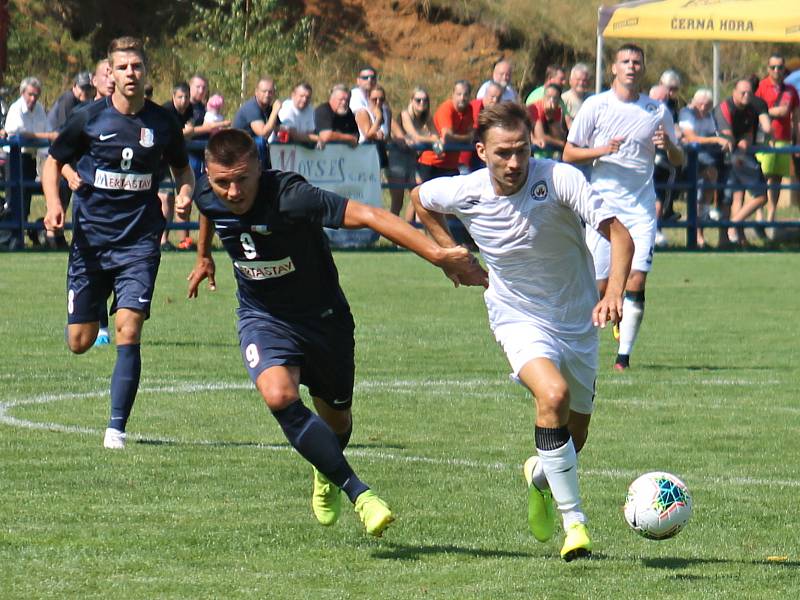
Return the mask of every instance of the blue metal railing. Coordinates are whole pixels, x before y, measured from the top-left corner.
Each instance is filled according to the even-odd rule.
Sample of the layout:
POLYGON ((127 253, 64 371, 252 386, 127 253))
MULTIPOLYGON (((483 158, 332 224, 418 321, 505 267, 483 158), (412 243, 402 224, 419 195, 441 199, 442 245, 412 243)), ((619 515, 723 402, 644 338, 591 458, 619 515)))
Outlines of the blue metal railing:
MULTIPOLYGON (((696 249, 696 236, 698 228, 713 227, 726 227, 749 228, 761 227, 780 228, 800 228, 800 221, 757 221, 735 222, 728 220, 710 220, 697 214, 698 194, 710 189, 735 191, 745 189, 744 186, 701 182, 698 155, 700 148, 698 144, 685 145, 687 159, 683 172, 682 180, 668 185, 660 184, 657 188, 671 190, 679 194, 686 193, 686 220, 669 221, 665 220, 659 223, 659 227, 685 229, 687 235, 686 248, 696 249)), ((41 229, 42 224, 23 220, 24 193, 26 189, 41 193, 41 183, 23 179, 21 147, 48 147, 48 142, 44 140, 34 140, 13 136, 1 143, 9 148, 7 155, 7 178, 0 181, 0 189, 5 191, 6 199, 11 208, 11 217, 0 220, 0 228, 14 231, 18 247, 23 248, 25 230, 41 229)), ((767 146, 754 146, 749 152, 784 154, 800 153, 800 146, 790 146, 779 148, 767 146)), ((417 184, 412 181, 398 183, 382 183, 382 189, 411 189, 417 184)), ((197 222, 167 224, 170 230, 181 229, 196 230, 199 226, 197 222)), ((445 151, 468 151, 474 149, 470 144, 445 145, 445 151)), ((188 141, 187 148, 195 151, 204 149, 206 141, 188 141)), ((800 190, 800 183, 769 186, 771 189, 800 190)), ((432 144, 421 144, 408 147, 413 150, 431 149, 432 144)), ((71 222, 65 225, 71 229, 71 222)))

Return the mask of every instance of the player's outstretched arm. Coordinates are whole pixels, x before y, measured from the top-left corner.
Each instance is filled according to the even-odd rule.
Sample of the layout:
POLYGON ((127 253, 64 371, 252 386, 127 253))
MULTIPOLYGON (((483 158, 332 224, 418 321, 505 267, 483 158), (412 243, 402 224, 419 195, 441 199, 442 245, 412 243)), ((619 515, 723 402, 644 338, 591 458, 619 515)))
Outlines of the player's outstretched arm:
POLYGON ((197 244, 197 256, 195 266, 187 278, 189 282, 188 291, 188 298, 194 298, 198 296, 199 285, 204 279, 208 279, 208 286, 210 291, 216 291, 215 276, 215 264, 211 252, 211 243, 214 232, 213 224, 208 218, 201 214, 199 222, 199 230, 197 244))
MULTIPOLYGON (((410 196, 418 217, 426 229, 438 245, 444 248, 453 248, 458 247, 448 228, 445 215, 425 208, 420 201, 419 192, 419 185, 411 191, 410 196)), ((445 275, 454 283, 455 287, 462 285, 477 285, 488 288, 488 275, 482 268, 469 274, 469 278, 463 275, 444 269, 445 275)))
POLYGON ((372 229, 396 244, 412 251, 429 262, 443 269, 447 274, 454 273, 463 285, 487 285, 486 274, 468 250, 460 246, 450 247, 441 247, 422 233, 391 212, 352 200, 348 200, 343 223, 344 228, 358 228, 367 227, 372 229))
POLYGON ((592 315, 593 325, 604 328, 607 322, 618 323, 622 318, 623 294, 630 271, 634 248, 632 239, 626 227, 614 217, 603 221, 597 229, 605 237, 610 240, 611 250, 610 266, 608 282, 605 293, 593 310, 592 315))
POLYGON ((566 142, 562 156, 563 161, 575 164, 582 164, 591 162, 596 159, 606 155, 618 152, 620 147, 625 140, 625 137, 616 137, 611 139, 607 145, 591 148, 578 147, 570 142, 566 142))
POLYGON ((42 186, 46 202, 46 214, 44 220, 44 226, 49 231, 59 231, 63 229, 65 216, 63 207, 60 200, 59 191, 59 180, 61 169, 63 165, 51 156, 48 155, 43 168, 41 179, 42 186))

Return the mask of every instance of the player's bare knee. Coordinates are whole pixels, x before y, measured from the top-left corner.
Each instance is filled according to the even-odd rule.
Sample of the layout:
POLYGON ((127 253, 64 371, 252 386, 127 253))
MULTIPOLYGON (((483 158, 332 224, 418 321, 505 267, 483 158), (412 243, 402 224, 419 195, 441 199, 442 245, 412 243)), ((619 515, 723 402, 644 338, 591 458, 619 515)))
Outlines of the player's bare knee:
POLYGON ((568 388, 564 385, 554 385, 546 390, 540 391, 537 397, 537 414, 541 416, 549 415, 553 415, 558 417, 559 422, 563 422, 568 414, 570 398, 568 388))
POLYGON ((295 390, 276 386, 260 389, 261 394, 269 410, 274 411, 284 409, 300 398, 295 390))
POLYGON ((74 354, 82 354, 88 351, 92 346, 94 342, 94 339, 90 339, 88 335, 82 334, 70 335, 67 340, 67 345, 70 351, 74 354))

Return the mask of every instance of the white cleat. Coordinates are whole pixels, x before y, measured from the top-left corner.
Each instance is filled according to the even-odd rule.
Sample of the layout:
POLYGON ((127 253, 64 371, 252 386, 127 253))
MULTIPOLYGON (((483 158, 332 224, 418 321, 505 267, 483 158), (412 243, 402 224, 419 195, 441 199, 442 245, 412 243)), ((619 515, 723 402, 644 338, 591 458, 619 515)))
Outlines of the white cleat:
POLYGON ((126 433, 112 428, 107 428, 105 431, 104 440, 103 444, 104 448, 118 450, 125 449, 126 439, 126 433))

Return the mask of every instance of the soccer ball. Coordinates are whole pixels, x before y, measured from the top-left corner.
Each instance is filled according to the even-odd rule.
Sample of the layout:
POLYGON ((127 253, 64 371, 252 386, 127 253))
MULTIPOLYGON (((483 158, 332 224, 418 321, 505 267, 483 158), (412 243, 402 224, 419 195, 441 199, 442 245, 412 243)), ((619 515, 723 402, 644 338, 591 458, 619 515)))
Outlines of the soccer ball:
POLYGON ((649 472, 635 479, 629 487, 624 507, 624 518, 632 529, 644 537, 653 540, 661 540, 673 537, 681 531, 692 515, 692 499, 687 487, 677 476, 664 472, 649 472))

